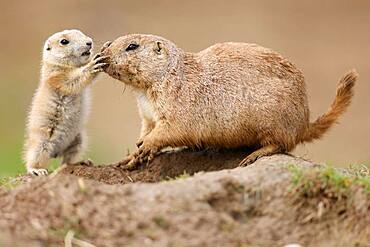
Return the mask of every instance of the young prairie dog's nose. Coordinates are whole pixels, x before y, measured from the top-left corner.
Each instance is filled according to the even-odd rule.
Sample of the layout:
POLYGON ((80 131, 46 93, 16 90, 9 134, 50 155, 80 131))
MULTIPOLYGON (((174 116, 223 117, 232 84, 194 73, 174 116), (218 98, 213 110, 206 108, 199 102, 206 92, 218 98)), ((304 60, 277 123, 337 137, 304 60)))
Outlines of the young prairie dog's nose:
POLYGON ((86 45, 91 47, 92 46, 92 42, 90 41, 86 43, 86 45))

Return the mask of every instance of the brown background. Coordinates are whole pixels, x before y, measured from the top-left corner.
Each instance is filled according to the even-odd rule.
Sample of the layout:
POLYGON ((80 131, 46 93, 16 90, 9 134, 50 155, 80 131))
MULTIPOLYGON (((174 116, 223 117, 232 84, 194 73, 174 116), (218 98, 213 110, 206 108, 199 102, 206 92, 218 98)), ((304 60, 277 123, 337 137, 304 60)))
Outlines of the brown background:
MULTIPOLYGON (((96 49, 106 41, 128 33, 149 33, 163 36, 175 42, 182 48, 188 51, 196 52, 217 42, 228 41, 238 41, 255 43, 272 48, 285 56, 302 69, 306 77, 312 119, 327 110, 334 96, 337 81, 348 69, 356 68, 360 75, 353 104, 337 125, 320 141, 299 147, 295 152, 305 157, 337 165, 346 165, 353 163, 370 162, 370 18, 370 1, 311 1, 307 0, 263 1, 172 1, 168 0, 144 1, 1 1, 0 65, 0 172, 14 172, 14 166, 18 171, 21 163, 19 159, 23 140, 25 117, 34 91, 38 83, 41 48, 45 39, 53 33, 65 29, 77 28, 94 38, 96 49)), ((139 132, 139 118, 134 99, 129 89, 123 93, 123 85, 105 75, 100 75, 94 87, 93 105, 88 130, 90 138, 90 152, 86 155, 100 162, 112 162, 120 159, 127 149, 132 150, 139 132)))

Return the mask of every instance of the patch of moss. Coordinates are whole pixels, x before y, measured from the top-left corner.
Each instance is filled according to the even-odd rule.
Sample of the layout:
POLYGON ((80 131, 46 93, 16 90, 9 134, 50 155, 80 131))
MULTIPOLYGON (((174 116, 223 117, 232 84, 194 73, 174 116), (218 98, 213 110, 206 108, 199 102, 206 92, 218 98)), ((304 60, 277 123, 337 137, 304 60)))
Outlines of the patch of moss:
POLYGON ((51 236, 53 236, 60 239, 64 239, 68 232, 72 231, 74 236, 74 237, 79 238, 84 235, 86 233, 84 229, 80 227, 79 219, 75 218, 67 218, 69 219, 64 219, 63 225, 55 226, 50 227, 48 230, 48 234, 51 236))
POLYGON ((190 174, 186 172, 188 171, 184 170, 185 171, 181 174, 175 177, 176 181, 178 179, 185 179, 190 177, 190 174))
POLYGON ((52 228, 48 229, 48 233, 52 236, 63 239, 67 234, 69 231, 73 231, 75 237, 80 237, 82 233, 82 231, 75 227, 71 226, 71 224, 70 223, 66 223, 65 225, 59 228, 52 228))
POLYGON ((19 185, 20 183, 20 181, 15 178, 17 177, 1 177, 0 180, 0 186, 9 190, 13 189, 19 185))
POLYGON ((163 217, 161 216, 155 216, 153 219, 153 221, 156 225, 165 230, 167 230, 170 226, 169 222, 163 217))
POLYGON ((365 192, 369 195, 370 195, 370 178, 368 177, 361 177, 357 179, 357 183, 365 188, 365 192))
POLYGON ((143 228, 142 233, 144 233, 145 236, 152 240, 157 240, 159 238, 159 234, 155 229, 147 228, 145 229, 144 230, 143 228))
POLYGON ((325 190, 327 194, 340 197, 349 195, 354 187, 359 186, 363 188, 366 194, 370 195, 370 177, 368 168, 364 166, 354 168, 354 166, 342 172, 330 166, 311 168, 302 168, 295 165, 288 165, 288 169, 292 174, 291 180, 296 190, 305 196, 310 197, 315 195, 325 190))
POLYGON ((183 173, 177 176, 173 177, 166 177, 164 180, 168 181, 177 180, 189 178, 191 175, 185 170, 184 169, 183 173))
POLYGON ((222 217, 219 223, 219 229, 224 232, 230 233, 231 232, 235 229, 235 225, 234 221, 230 218, 224 217, 222 217))

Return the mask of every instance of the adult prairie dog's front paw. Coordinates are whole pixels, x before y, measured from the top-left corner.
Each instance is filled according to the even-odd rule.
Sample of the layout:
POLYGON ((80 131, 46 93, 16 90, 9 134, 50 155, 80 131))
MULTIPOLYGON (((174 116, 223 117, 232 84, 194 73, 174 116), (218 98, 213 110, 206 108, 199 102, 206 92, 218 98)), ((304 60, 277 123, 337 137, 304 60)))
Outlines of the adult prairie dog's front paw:
POLYGON ((85 166, 93 166, 94 164, 92 160, 88 159, 87 160, 83 160, 75 163, 73 164, 71 164, 76 166, 78 165, 85 166))
POLYGON ((101 54, 99 53, 97 54, 96 54, 92 60, 86 65, 85 70, 90 73, 94 74, 100 72, 102 72, 104 67, 108 65, 108 63, 105 63, 104 60, 105 60, 109 57, 107 56, 101 56, 101 54))
POLYGON ((37 176, 46 176, 48 175, 48 171, 46 169, 34 168, 29 168, 28 171, 29 174, 37 176))
POLYGON ((123 169, 130 170, 134 170, 138 168, 141 165, 150 163, 154 158, 155 157, 159 150, 156 146, 151 146, 147 145, 146 146, 144 142, 137 151, 125 159, 124 161, 120 162, 123 169))

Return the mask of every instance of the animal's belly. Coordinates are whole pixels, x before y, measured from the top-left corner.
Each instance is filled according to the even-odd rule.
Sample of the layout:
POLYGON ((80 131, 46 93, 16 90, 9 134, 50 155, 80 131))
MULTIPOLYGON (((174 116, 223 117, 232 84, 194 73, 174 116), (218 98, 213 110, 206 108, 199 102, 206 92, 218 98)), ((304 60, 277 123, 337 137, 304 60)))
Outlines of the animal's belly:
POLYGON ((155 122, 157 118, 156 115, 153 105, 149 100, 145 93, 137 92, 137 101, 140 113, 142 118, 155 122))
POLYGON ((54 150, 55 153, 59 153, 67 148, 72 143, 76 136, 80 133, 82 126, 84 122, 84 116, 81 104, 74 102, 74 105, 61 105, 57 107, 51 112, 49 112, 50 116, 47 125, 49 137, 49 141, 53 144, 54 150))
MULTIPOLYGON (((175 123, 176 127, 175 130, 181 131, 180 136, 182 136, 181 140, 186 140, 188 146, 198 146, 209 147, 228 148, 248 147, 256 146, 258 143, 257 135, 255 131, 257 127, 247 121, 243 123, 236 121, 223 121, 219 118, 217 122, 215 119, 211 120, 210 119, 204 120, 197 121, 192 120, 191 124, 183 123, 180 128, 175 123)), ((181 119, 185 121, 185 117, 181 119)))

